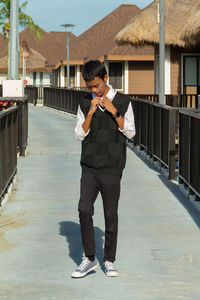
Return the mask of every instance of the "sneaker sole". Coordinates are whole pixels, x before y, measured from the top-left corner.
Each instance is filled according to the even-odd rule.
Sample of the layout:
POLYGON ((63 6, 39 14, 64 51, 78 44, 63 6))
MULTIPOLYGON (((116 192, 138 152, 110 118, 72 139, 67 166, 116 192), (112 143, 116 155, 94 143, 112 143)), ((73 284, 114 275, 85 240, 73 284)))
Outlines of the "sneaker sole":
POLYGON ((118 277, 119 275, 119 273, 111 274, 113 273, 105 272, 106 276, 109 277, 118 277))
POLYGON ((72 278, 78 278, 76 279, 81 278, 82 278, 86 276, 87 274, 96 269, 99 265, 98 263, 96 266, 94 266, 87 271, 87 272, 81 274, 83 275, 79 276, 75 276, 71 275, 72 278))

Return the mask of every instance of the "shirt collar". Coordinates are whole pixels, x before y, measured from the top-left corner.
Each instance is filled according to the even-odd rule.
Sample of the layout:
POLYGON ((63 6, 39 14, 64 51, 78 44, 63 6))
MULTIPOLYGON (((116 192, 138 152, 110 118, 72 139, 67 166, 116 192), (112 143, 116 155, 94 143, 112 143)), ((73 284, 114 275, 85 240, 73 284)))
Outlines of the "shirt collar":
POLYGON ((106 96, 107 96, 112 102, 117 92, 111 85, 108 85, 110 88, 106 96))
MULTIPOLYGON (((112 86, 112 85, 107 84, 109 87, 110 88, 107 94, 106 95, 112 102, 117 92, 112 86)), ((92 98, 95 98, 96 96, 93 92, 92 94, 92 98)))

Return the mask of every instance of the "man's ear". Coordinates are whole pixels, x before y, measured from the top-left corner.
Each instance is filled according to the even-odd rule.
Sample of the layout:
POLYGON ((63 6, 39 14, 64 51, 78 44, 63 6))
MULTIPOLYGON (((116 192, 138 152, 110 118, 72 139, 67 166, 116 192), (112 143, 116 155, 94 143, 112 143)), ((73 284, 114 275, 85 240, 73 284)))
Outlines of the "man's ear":
POLYGON ((104 82, 106 83, 108 79, 108 75, 106 73, 104 76, 104 82))

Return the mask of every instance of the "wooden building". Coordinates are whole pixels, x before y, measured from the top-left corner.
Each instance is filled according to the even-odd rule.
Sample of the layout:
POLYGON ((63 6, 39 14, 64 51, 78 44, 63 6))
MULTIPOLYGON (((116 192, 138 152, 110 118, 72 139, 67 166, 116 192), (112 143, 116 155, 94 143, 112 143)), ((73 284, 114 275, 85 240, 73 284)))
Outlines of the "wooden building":
MULTIPOLYGON (((78 88, 86 86, 81 74, 82 66, 87 60, 94 59, 98 59, 104 62, 109 74, 109 82, 118 90, 125 93, 134 94, 139 94, 143 93, 152 94, 154 91, 154 46, 136 47, 129 45, 125 45, 119 46, 114 40, 115 35, 135 16, 141 11, 136 5, 121 5, 78 37, 70 33, 70 76, 71 88, 75 87, 78 88)), ((28 28, 19 33, 20 42, 19 63, 19 76, 23 77, 23 52, 26 52, 26 81, 28 85, 52 86, 67 87, 67 63, 66 36, 66 32, 47 32, 42 29, 42 39, 38 40, 28 28)), ((3 79, 7 77, 8 69, 7 65, 8 57, 8 39, 4 39, 0 34, 0 85, 3 79)))
MULTIPOLYGON (((153 94, 154 78, 154 51, 153 46, 135 47, 129 45, 119 46, 115 43, 114 38, 118 31, 124 27, 130 20, 133 16, 137 15, 140 10, 136 5, 121 5, 104 18, 98 22, 82 34, 71 41, 70 42, 70 62, 71 84, 78 86, 86 86, 81 75, 81 70, 83 65, 87 60, 94 59, 98 59, 104 62, 109 74, 109 81, 116 89, 125 93, 133 94, 148 93, 153 94)), ((67 60, 66 62, 66 55, 64 60, 58 62, 53 72, 57 74, 52 77, 56 79, 55 85, 62 86, 66 86, 66 70, 67 60)))
MULTIPOLYGON (((178 94, 182 93, 189 94, 200 94, 200 61, 199 24, 198 17, 200 14, 200 6, 198 0, 184 0, 180 1, 174 0, 166 0, 165 3, 165 94, 178 94), (194 16, 196 17, 194 22, 194 16)), ((135 18, 117 34, 115 39, 118 44, 130 44, 134 46, 154 45, 155 52, 156 78, 154 88, 155 93, 159 93, 159 73, 158 64, 159 56, 158 52, 159 36, 158 11, 158 1, 154 1, 140 12, 135 18)))

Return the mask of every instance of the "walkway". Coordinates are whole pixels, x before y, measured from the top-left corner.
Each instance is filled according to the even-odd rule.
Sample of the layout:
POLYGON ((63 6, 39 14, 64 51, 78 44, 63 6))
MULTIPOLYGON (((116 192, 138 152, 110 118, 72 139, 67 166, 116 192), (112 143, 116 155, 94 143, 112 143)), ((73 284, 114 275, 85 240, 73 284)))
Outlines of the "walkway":
MULTIPOLYGON (((71 273, 81 260, 82 254, 77 211, 77 204, 79 193, 80 165, 79 167, 80 144, 74 137, 75 118, 67 114, 41 107, 30 106, 30 124, 29 128, 30 142, 26 158, 19 158, 18 165, 18 178, 15 192, 5 208, 3 214, 0 218, 0 300, 7 300, 140 300, 173 300, 180 299, 195 300, 200 299, 199 283, 200 279, 200 214, 179 191, 177 185, 169 182, 157 171, 148 166, 146 162, 128 149, 127 167, 124 173, 119 211, 119 233, 117 259, 116 264, 120 272, 120 278, 107 278, 101 268, 82 279, 71 279, 71 273)), ((95 208, 95 221, 97 252, 97 257, 101 264, 103 255, 103 239, 104 223, 102 215, 102 203, 98 197, 95 208)))

